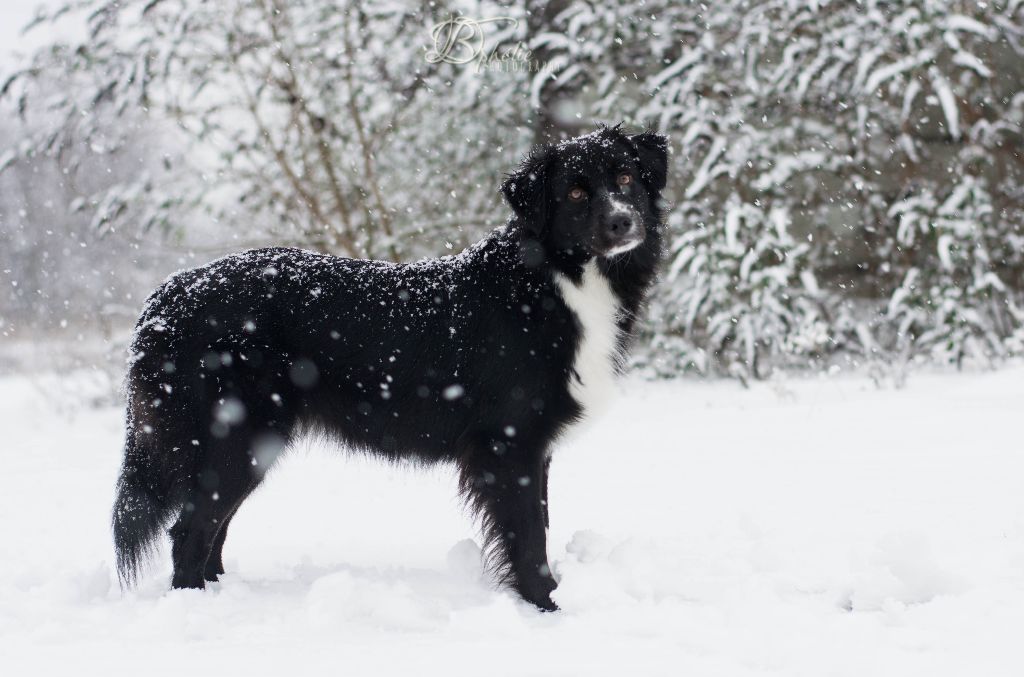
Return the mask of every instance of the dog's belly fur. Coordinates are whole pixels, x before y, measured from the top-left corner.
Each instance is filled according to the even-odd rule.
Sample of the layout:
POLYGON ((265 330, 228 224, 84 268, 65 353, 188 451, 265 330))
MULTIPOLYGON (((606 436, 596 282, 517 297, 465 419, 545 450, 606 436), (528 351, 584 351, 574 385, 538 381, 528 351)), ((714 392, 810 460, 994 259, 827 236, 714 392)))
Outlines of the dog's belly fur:
POLYGON ((573 362, 569 385, 571 394, 581 408, 583 418, 592 418, 606 408, 614 392, 619 363, 619 324, 620 304, 607 279, 597 268, 596 262, 592 261, 585 266, 579 285, 557 272, 553 275, 566 305, 574 315, 579 326, 580 336, 573 362))

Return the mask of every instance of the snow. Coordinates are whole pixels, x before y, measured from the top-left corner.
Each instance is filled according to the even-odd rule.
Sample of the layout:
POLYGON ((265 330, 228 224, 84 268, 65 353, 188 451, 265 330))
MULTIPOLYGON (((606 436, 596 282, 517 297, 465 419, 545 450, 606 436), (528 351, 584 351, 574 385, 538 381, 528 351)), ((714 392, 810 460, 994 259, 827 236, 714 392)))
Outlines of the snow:
POLYGON ((39 10, 53 11, 58 4, 58 0, 5 0, 0 6, 0 71, 3 67, 20 64, 23 56, 32 50, 42 48, 54 39, 62 39, 77 38, 85 32, 81 26, 74 25, 67 21, 60 21, 49 23, 37 30, 23 33, 23 29, 33 20, 39 10))
POLYGON ((946 25, 948 29, 955 31, 963 31, 973 33, 990 40, 994 37, 992 29, 979 21, 970 17, 958 14, 952 14, 946 18, 946 25))
POLYGON ((959 118, 959 113, 955 95, 947 81, 937 69, 931 68, 930 73, 933 87, 939 99, 946 120, 948 132, 953 139, 959 139, 960 135, 959 118))
POLYGON ((1020 675, 1024 667, 1017 636, 1024 625, 1024 463, 1019 440, 1024 364, 993 372, 913 375, 904 389, 877 388, 867 377, 840 375, 755 384, 748 391, 729 381, 627 382, 623 397, 553 457, 550 553, 561 584, 555 596, 563 612, 543 615, 482 581, 472 525, 458 507, 451 472, 382 465, 308 444, 288 457, 233 521, 225 553, 228 575, 205 591, 166 591, 170 563, 165 548, 137 590, 122 595, 115 582, 108 524, 122 431, 119 408, 55 406, 52 395, 58 388, 90 398, 90 376, 0 378, 0 419, 6 432, 0 486, 0 650, 5 674, 223 674, 515 675, 1020 675))
POLYGON ((926 48, 913 54, 881 67, 874 70, 864 85, 863 92, 868 93, 874 93, 883 83, 900 74, 933 60, 936 56, 934 50, 926 48))

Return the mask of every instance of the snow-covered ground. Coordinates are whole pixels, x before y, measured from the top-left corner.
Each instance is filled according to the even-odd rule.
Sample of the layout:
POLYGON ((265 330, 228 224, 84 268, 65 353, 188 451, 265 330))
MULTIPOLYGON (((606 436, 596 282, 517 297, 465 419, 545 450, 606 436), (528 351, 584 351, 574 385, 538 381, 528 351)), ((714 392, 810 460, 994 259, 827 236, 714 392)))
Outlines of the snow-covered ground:
POLYGON ((879 389, 863 377, 798 379, 746 389, 727 382, 630 383, 608 416, 557 452, 552 470, 550 551, 560 580, 558 614, 540 614, 481 580, 472 526, 458 505, 450 472, 385 466, 318 448, 299 449, 281 465, 233 522, 225 553, 229 575, 206 591, 166 591, 170 563, 165 549, 138 590, 122 595, 112 573, 108 515, 120 450, 121 412, 114 408, 54 408, 46 389, 87 389, 84 377, 0 379, 0 461, 0 670, 7 675, 123 674, 542 675, 929 675, 1024 675, 1020 638, 1024 625, 1024 366, 996 372, 913 376, 903 390, 879 389))

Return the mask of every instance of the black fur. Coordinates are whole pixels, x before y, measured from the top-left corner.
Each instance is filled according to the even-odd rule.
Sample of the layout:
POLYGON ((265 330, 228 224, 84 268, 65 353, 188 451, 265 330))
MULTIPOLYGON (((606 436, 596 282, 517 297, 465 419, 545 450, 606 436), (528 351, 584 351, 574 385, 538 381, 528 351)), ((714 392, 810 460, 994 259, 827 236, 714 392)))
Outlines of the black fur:
POLYGON ((480 517, 493 571, 527 600, 543 609, 556 609, 550 595, 555 586, 546 558, 548 450, 554 440, 583 413, 568 388, 583 328, 553 281, 556 273, 579 282, 585 263, 595 260, 621 302, 622 351, 653 278, 661 251, 659 195, 665 183, 667 142, 652 132, 630 137, 613 127, 534 151, 501 187, 515 213, 508 224, 458 256, 399 265, 279 248, 248 251, 173 276, 148 299, 134 335, 127 387, 129 400, 125 456, 113 516, 119 575, 130 585, 161 530, 172 520, 173 587, 200 588, 223 572, 221 553, 231 518, 290 441, 309 430, 329 434, 345 445, 391 459, 408 458, 455 463, 466 502, 480 517), (626 254, 604 255, 632 237, 641 243, 626 254), (570 201, 566 192, 577 185, 586 191, 586 200, 570 201), (614 223, 627 202, 633 219, 614 223), (617 185, 623 171, 635 178, 628 186, 617 185), (617 200, 618 212, 610 212, 609 199, 617 200))

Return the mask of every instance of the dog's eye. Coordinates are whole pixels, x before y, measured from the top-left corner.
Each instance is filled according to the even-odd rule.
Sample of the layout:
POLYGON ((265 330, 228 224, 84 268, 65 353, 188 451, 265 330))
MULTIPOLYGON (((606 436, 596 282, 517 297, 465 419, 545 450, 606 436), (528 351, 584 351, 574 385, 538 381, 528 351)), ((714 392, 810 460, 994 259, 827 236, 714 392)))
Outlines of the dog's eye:
POLYGON ((579 187, 574 187, 569 190, 568 195, 569 199, 575 202, 578 202, 582 200, 586 197, 586 191, 579 187))
POLYGON ((618 185, 623 186, 631 184, 633 180, 633 178, 631 174, 627 172, 624 172, 618 175, 617 180, 618 185))

